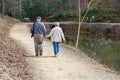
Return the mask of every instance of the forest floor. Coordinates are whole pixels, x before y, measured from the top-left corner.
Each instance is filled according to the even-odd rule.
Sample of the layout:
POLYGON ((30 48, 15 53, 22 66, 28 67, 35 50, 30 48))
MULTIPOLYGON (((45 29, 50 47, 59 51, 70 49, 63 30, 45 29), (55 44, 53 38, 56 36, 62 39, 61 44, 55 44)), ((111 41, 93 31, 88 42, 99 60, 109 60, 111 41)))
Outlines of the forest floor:
POLYGON ((29 74, 28 64, 27 64, 26 60, 22 55, 26 52, 21 46, 16 43, 16 41, 15 41, 9 37, 9 31, 13 25, 20 22, 19 20, 15 19, 12 18, 7 16, 2 16, 2 18, 0 14, 0 80, 31 80, 31 74, 29 74))
POLYGON ((120 76, 110 69, 106 67, 101 64, 98 63, 94 60, 85 55, 84 53, 76 49, 66 45, 62 44, 60 46, 60 53, 58 57, 54 57, 53 51, 52 44, 49 40, 45 39, 43 45, 44 53, 42 57, 36 57, 35 54, 34 49, 34 45, 33 38, 30 37, 31 33, 30 35, 28 24, 26 23, 19 23, 17 24, 16 24, 10 29, 9 36, 13 39, 26 50, 26 53, 24 53, 24 57, 25 57, 28 63, 30 68, 30 72, 32 73, 33 79, 31 80, 120 80, 120 76))

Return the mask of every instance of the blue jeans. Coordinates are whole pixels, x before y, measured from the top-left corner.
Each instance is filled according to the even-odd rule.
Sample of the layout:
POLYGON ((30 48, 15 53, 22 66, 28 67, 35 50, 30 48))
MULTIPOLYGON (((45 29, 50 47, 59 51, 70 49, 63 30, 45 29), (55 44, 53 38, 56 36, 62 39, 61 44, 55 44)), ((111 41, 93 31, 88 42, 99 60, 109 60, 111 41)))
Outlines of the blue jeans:
POLYGON ((54 53, 56 56, 59 52, 59 43, 61 42, 53 42, 54 53))

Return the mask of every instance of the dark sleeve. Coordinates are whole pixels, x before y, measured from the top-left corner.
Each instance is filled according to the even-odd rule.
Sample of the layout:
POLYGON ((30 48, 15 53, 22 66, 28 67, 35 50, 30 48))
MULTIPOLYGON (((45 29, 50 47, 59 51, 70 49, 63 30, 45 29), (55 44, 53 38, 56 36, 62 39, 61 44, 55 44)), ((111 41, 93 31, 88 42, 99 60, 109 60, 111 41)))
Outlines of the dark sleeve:
POLYGON ((45 37, 46 33, 46 28, 44 24, 42 24, 43 28, 43 34, 45 37))
POLYGON ((32 34, 33 30, 33 23, 30 28, 30 31, 32 34))

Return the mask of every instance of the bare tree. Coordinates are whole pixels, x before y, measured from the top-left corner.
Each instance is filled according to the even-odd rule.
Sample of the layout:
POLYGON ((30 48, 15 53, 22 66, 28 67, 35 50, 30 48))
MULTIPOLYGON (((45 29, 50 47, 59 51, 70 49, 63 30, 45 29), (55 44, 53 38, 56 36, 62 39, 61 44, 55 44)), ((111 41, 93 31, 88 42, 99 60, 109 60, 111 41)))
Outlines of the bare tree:
POLYGON ((2 15, 6 14, 5 13, 5 2, 6 1, 2 0, 2 15))
POLYGON ((78 46, 80 33, 80 29, 81 25, 85 18, 88 12, 91 5, 94 0, 90 0, 90 1, 87 7, 87 10, 82 19, 81 18, 81 13, 80 0, 78 0, 79 13, 79 22, 78 31, 76 44, 76 49, 78 46))
POLYGON ((20 12, 20 17, 21 15, 21 10, 22 12, 21 8, 22 10, 21 6, 22 8, 21 3, 23 1, 20 0, 19 4, 20 12))
POLYGON ((80 6, 80 0, 78 0, 78 4, 79 12, 79 22, 78 31, 76 44, 76 49, 78 46, 79 39, 80 33, 80 29, 81 17, 81 6, 80 8, 81 4, 80 6))
POLYGON ((70 6, 70 11, 72 11, 72 1, 70 0, 69 4, 70 6))

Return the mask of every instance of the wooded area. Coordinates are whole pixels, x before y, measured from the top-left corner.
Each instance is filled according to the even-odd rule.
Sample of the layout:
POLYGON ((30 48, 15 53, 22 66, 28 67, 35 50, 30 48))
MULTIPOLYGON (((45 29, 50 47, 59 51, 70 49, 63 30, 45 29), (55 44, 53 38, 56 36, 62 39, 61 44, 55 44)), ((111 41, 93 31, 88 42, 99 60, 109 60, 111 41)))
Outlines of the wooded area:
POLYGON ((0 6, 1 10, 0 8, 2 14, 4 14, 14 17, 18 18, 22 18, 26 17, 33 18, 39 15, 45 18, 47 17, 48 19, 48 16, 52 16, 54 14, 67 12, 70 13, 68 12, 73 12, 77 10, 77 6, 78 4, 77 0, 71 1, 73 0, 0 0, 0 4, 1 2, 0 6))
MULTIPOLYGON (((22 19, 26 17, 29 17, 30 19, 34 19, 35 17, 39 15, 39 16, 43 17, 44 20, 51 21, 57 21, 55 20, 62 21, 77 21, 79 20, 78 17, 79 16, 78 11, 79 10, 78 5, 78 1, 80 1, 81 8, 81 12, 82 18, 85 13, 86 13, 87 7, 89 3, 92 0, 0 0, 0 11, 2 14, 9 15, 9 16, 17 18, 22 19)), ((102 0, 93 0, 93 1, 90 8, 89 9, 87 16, 85 19, 85 21, 90 21, 92 15, 95 15, 95 18, 97 22, 118 22, 119 19, 120 21, 120 4, 120 0, 108 0, 110 1, 102 0), (115 18, 117 19, 114 19, 115 18)))

